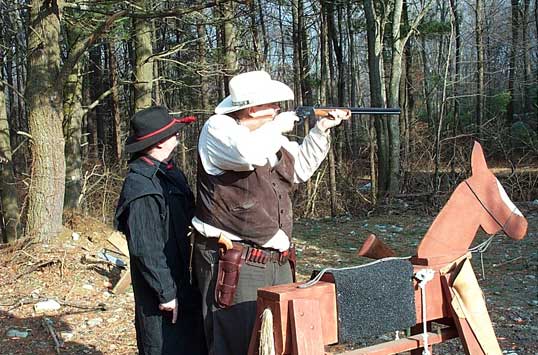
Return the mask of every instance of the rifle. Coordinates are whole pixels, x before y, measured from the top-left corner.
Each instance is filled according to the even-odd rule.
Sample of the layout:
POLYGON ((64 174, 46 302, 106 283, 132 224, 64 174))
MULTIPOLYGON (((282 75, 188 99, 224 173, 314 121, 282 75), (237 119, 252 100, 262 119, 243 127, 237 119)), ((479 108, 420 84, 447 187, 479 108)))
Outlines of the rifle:
POLYGON ((307 118, 315 119, 317 117, 328 117, 330 111, 337 109, 350 111, 352 115, 400 115, 401 113, 400 108, 396 108, 358 107, 343 107, 321 106, 298 106, 295 111, 296 115, 300 117, 302 121, 307 118))

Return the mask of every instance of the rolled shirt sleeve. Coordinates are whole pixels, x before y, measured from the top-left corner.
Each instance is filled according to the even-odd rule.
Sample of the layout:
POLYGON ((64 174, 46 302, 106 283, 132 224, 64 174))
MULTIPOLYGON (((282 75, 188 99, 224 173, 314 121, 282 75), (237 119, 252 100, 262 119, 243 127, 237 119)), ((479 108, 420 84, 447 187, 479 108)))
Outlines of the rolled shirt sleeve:
POLYGON ((130 203, 128 222, 130 233, 130 237, 128 241, 131 261, 135 263, 148 285, 155 291, 160 303, 166 303, 176 298, 177 291, 176 286, 170 270, 167 264, 164 250, 166 247, 168 236, 166 235, 159 211, 159 206, 154 196, 145 196, 135 200, 130 203))
POLYGON ((330 136, 329 132, 324 132, 315 125, 300 145, 295 142, 290 141, 286 139, 287 143, 283 144, 284 148, 290 152, 295 159, 294 168, 294 174, 295 183, 300 183, 305 182, 313 175, 325 158, 330 148, 330 136))

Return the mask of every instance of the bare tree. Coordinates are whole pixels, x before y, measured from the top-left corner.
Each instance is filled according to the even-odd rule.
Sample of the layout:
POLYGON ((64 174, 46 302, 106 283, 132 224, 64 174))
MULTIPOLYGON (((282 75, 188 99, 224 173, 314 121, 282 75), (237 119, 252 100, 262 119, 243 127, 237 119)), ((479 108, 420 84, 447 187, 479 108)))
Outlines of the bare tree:
MULTIPOLYGON (((457 135, 459 127, 459 87, 460 83, 461 61, 461 40, 460 17, 458 9, 458 0, 450 0, 451 17, 452 21, 452 27, 454 28, 455 44, 455 48, 453 81, 454 85, 453 89, 454 95, 454 103, 452 113, 452 134, 454 137, 457 135)), ((455 153, 457 141, 453 139, 453 154, 455 153)), ((451 166, 452 171, 455 171, 454 160, 453 158, 451 166)))
POLYGON ((110 105, 112 120, 112 146, 113 156, 116 162, 120 162, 122 157, 122 141, 121 118, 120 99, 118 89, 119 84, 118 75, 118 70, 116 57, 116 53, 114 49, 114 42, 107 41, 106 45, 108 56, 110 91, 110 105))
POLYGON ((31 0, 30 15, 30 28, 28 36, 28 72, 26 94, 29 112, 28 116, 32 147, 32 170, 28 198, 27 234, 40 239, 46 239, 58 233, 62 226, 62 216, 65 187, 65 166, 64 147, 65 143, 62 129, 63 115, 62 88, 58 82, 61 68, 60 39, 60 10, 56 2, 44 2, 37 0, 31 0))
MULTIPOLYGON (((0 207, 2 212, 1 216, 4 222, 0 224, 3 227, 0 241, 11 242, 15 240, 18 236, 19 209, 12 158, 12 153, 10 141, 10 127, 7 116, 4 89, 4 82, 0 74, 0 207)), ((0 69, 3 63, 3 54, 0 49, 0 69)))
POLYGON ((532 72, 530 56, 532 52, 531 49, 531 45, 529 33, 529 20, 530 4, 530 0, 523 0, 523 8, 521 28, 521 35, 523 51, 523 101, 522 105, 526 114, 532 112, 532 103, 531 80, 532 72))
POLYGON ((73 71, 67 78, 66 84, 64 88, 64 134, 66 142, 65 148, 66 170, 66 176, 64 205, 64 209, 77 209, 82 187, 82 150, 81 152, 83 118, 85 113, 82 107, 82 88, 83 78, 82 73, 83 63, 78 63, 73 71))
POLYGON ((224 21, 222 26, 222 30, 224 57, 224 71, 226 75, 224 79, 225 85, 225 91, 228 95, 228 83, 229 77, 237 73, 238 67, 237 46, 237 31, 234 23, 235 13, 235 7, 233 2, 225 3, 220 5, 224 21))
MULTIPOLYGON (((329 58, 330 54, 329 49, 329 28, 328 19, 329 15, 327 7, 327 1, 321 1, 321 5, 320 9, 321 15, 320 31, 321 65, 320 103, 327 105, 328 97, 330 97, 329 82, 329 58)), ((335 216, 337 212, 337 199, 335 159, 333 146, 331 146, 328 153, 329 175, 329 183, 331 215, 335 216)), ((334 136, 331 131, 331 136, 334 136)))
POLYGON ((514 119, 515 109, 515 101, 516 103, 515 95, 516 93, 514 84, 516 79, 516 63, 517 55, 519 44, 519 30, 520 26, 519 11, 519 0, 511 0, 511 7, 512 13, 511 18, 512 38, 510 50, 509 78, 508 81, 508 91, 510 98, 508 105, 506 116, 506 125, 509 129, 512 124, 514 119))
MULTIPOLYGON (((377 10, 375 4, 370 0, 365 0, 364 7, 367 22, 368 60, 370 72, 370 82, 371 102, 373 106, 382 107, 390 106, 395 107, 399 106, 399 90, 402 71, 402 61, 405 44, 417 27, 433 2, 431 0, 426 3, 413 20, 407 32, 402 34, 400 29, 402 16, 403 0, 397 0, 392 3, 387 2, 377 5, 381 8, 377 10), (390 13, 392 13, 391 52, 390 80, 387 97, 385 93, 383 53, 383 42, 385 27, 390 13)), ((375 123, 377 138, 378 166, 378 194, 382 196, 386 194, 395 195, 399 190, 400 168, 400 130, 398 117, 376 119, 375 123)))
POLYGON ((485 81, 484 64, 485 59, 484 56, 483 31, 484 25, 484 4, 483 0, 476 0, 475 15, 475 38, 476 42, 477 64, 476 79, 477 83, 475 120, 478 134, 480 138, 482 130, 482 125, 484 121, 485 99, 485 86, 484 79, 485 81))
MULTIPOLYGON (((152 54, 153 56, 152 44, 153 30, 151 24, 151 20, 144 18, 133 18, 135 35, 134 34, 135 52, 135 82, 134 86, 135 106, 135 111, 146 108, 152 105, 153 71, 153 65, 152 54)), ((146 0, 138 0, 137 3, 141 8, 146 8, 148 5, 146 0)))

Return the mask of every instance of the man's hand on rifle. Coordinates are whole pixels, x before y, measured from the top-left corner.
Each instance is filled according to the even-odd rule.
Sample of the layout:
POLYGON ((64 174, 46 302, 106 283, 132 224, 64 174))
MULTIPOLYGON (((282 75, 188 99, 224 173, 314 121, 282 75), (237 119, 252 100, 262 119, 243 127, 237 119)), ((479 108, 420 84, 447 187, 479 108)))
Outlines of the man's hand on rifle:
POLYGON ((175 324, 177 319, 178 311, 178 302, 177 298, 172 299, 174 300, 168 302, 159 304, 159 310, 164 311, 172 311, 172 323, 175 324))
POLYGON ((322 118, 318 120, 317 124, 318 128, 325 132, 334 127, 339 125, 342 120, 348 120, 351 116, 351 112, 348 110, 344 110, 336 109, 329 112, 327 117, 322 118))

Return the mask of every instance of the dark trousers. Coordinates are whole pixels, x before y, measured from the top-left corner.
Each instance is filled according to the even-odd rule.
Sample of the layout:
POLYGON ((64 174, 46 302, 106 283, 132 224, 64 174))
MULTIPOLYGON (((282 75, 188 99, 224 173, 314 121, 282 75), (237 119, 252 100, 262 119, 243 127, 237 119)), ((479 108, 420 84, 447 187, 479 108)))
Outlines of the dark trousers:
POLYGON ((205 347, 203 333, 201 332, 202 326, 202 319, 199 312, 187 309, 182 309, 180 304, 177 321, 174 325, 171 321, 172 312, 151 312, 154 314, 145 314, 141 307, 135 307, 135 323, 137 339, 137 345, 140 355, 177 355, 181 354, 190 355, 203 355, 207 354, 205 347))
POLYGON ((218 308, 215 304, 215 288, 218 269, 218 244, 216 238, 206 238, 197 234, 194 251, 194 269, 202 295, 203 301, 202 308, 204 320, 204 326, 209 355, 246 355, 247 353, 256 314, 257 288, 288 283, 292 283, 292 275, 290 266, 287 262, 281 265, 277 262, 268 262, 264 268, 243 263, 240 274, 233 305, 225 309, 218 308))

